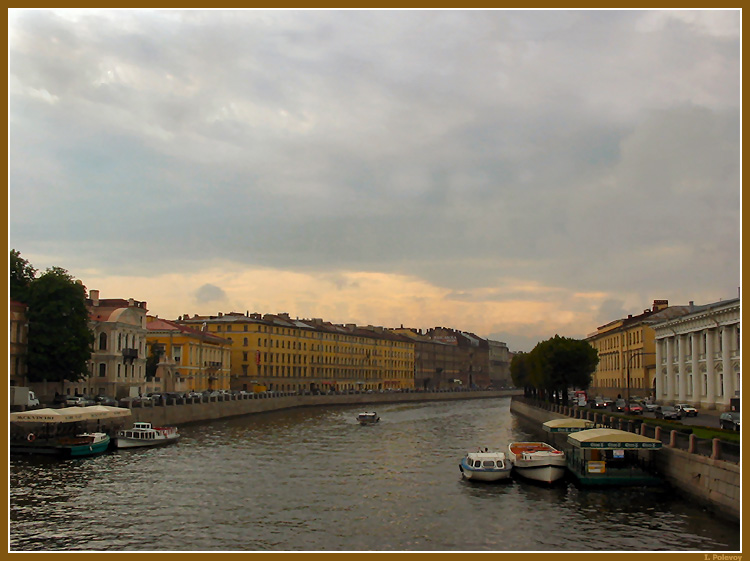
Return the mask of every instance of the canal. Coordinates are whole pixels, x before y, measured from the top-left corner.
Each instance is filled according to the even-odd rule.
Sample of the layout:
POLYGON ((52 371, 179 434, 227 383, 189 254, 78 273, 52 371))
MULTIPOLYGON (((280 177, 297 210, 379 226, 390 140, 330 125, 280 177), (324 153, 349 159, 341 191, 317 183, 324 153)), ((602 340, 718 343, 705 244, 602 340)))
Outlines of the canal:
POLYGON ((510 398, 379 405, 380 424, 362 427, 354 419, 360 407, 313 407, 258 414, 181 427, 182 441, 166 448, 112 452, 100 457, 75 460, 17 457, 10 459, 10 551, 739 551, 739 526, 721 521, 666 488, 580 489, 568 482, 549 488, 518 481, 496 484, 464 482, 457 465, 465 452, 483 446, 500 449, 510 441, 532 438, 510 411, 510 398))

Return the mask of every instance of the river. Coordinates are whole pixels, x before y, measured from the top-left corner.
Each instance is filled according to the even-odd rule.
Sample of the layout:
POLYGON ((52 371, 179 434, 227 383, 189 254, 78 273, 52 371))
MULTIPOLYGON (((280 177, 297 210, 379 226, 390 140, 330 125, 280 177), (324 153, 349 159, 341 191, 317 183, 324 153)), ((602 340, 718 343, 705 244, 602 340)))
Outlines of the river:
POLYGON ((548 488, 516 480, 495 485, 463 481, 457 464, 466 451, 481 445, 499 449, 511 441, 532 438, 509 410, 510 398, 379 405, 380 424, 361 427, 354 418, 361 408, 348 406, 301 408, 182 426, 180 443, 162 448, 112 452, 99 457, 71 460, 12 456, 10 463, 10 551, 739 551, 739 525, 723 522, 666 488, 580 489, 568 482, 548 488))

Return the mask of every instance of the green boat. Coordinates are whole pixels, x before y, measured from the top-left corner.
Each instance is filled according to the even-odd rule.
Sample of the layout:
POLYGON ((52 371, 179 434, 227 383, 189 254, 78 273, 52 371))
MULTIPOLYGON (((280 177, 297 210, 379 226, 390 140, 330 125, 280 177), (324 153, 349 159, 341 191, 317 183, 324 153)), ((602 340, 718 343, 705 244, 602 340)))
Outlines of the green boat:
POLYGON ((621 430, 604 428, 597 428, 575 432, 568 435, 567 441, 571 448, 567 453, 568 469, 580 485, 589 486, 661 485, 665 482, 653 473, 653 453, 662 447, 662 441, 621 430))
POLYGON ((66 458, 75 458, 99 455, 107 451, 110 445, 110 437, 106 433, 98 432, 84 433, 73 436, 63 437, 53 440, 43 441, 30 438, 25 443, 11 443, 11 454, 35 454, 56 456, 66 458))

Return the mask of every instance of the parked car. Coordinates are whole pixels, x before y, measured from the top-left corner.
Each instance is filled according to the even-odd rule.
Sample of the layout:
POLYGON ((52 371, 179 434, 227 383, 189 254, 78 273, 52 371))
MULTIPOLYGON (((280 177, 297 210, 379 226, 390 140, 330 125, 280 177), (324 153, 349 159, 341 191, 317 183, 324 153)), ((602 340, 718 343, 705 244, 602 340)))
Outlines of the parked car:
POLYGON ((720 422, 720 426, 722 429, 726 429, 738 431, 740 430, 740 413, 736 411, 729 411, 721 414, 719 418, 720 422))
POLYGON ((97 405, 112 406, 117 406, 118 402, 115 398, 107 396, 101 395, 95 396, 95 401, 97 405))
POLYGON ((612 412, 626 412, 627 405, 624 399, 618 399, 617 401, 610 406, 612 412))
POLYGON ((692 416, 697 417, 699 411, 694 407, 688 404, 677 404, 675 407, 686 417, 692 416))
POLYGON ((603 398, 598 397, 593 399, 589 400, 588 404, 590 408, 595 409, 604 409, 607 407, 606 403, 603 398))
POLYGON ((643 414, 644 409, 643 406, 638 403, 634 402, 631 402, 627 407, 627 411, 631 414, 636 415, 643 414))
POLYGON ((94 405, 95 401, 89 397, 84 395, 83 396, 79 395, 72 396, 68 396, 66 400, 66 405, 71 406, 85 406, 94 405))
POLYGON ((681 420, 682 416, 681 412, 673 406, 659 406, 655 412, 656 418, 668 419, 681 420))
POLYGON ((658 404, 654 402, 650 402, 646 401, 645 403, 644 401, 644 409, 648 412, 654 412, 658 409, 659 405, 658 404))

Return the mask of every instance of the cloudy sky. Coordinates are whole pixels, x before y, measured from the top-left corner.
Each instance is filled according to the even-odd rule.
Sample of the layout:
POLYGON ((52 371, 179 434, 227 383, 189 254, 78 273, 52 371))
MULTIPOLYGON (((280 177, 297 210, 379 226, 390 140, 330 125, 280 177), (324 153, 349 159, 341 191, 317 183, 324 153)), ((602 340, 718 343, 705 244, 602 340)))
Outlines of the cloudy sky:
POLYGON ((322 318, 335 322, 423 328, 449 326, 507 342, 512 350, 526 350, 556 334, 580 338, 608 321, 649 308, 654 299, 668 299, 671 304, 706 303, 737 296, 740 283, 740 17, 739 11, 49 11, 11 10, 9 17, 9 245, 40 271, 58 265, 105 298, 136 298, 161 317, 239 311, 322 318))

